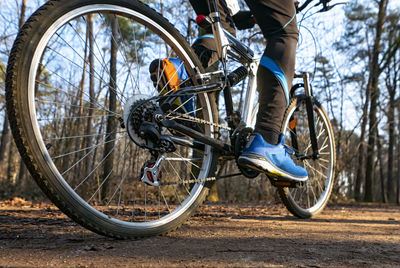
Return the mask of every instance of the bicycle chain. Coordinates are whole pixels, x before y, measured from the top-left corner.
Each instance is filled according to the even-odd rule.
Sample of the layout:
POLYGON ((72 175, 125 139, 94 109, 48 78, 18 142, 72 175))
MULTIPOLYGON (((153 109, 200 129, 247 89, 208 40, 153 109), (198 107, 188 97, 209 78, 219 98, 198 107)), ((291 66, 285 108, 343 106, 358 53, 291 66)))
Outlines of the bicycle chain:
MULTIPOLYGON (((208 125, 212 125, 212 126, 229 130, 232 128, 218 124, 207 121, 206 120, 187 115, 188 114, 183 114, 176 112, 172 112, 174 113, 169 113, 171 114, 166 116, 172 119, 178 119, 183 118, 191 120, 195 122, 196 122, 208 125), (170 115, 173 114, 173 116, 170 115)), ((160 186, 172 185, 181 184, 188 184, 204 182, 211 181, 215 181, 217 177, 207 177, 209 178, 197 179, 184 180, 178 181, 160 182, 160 186)))
MULTIPOLYGON (((178 119, 182 118, 194 121, 195 122, 207 125, 210 125, 219 128, 228 130, 232 129, 229 127, 214 123, 195 117, 189 115, 176 112, 173 112, 166 116, 171 118, 172 119, 178 119)), ((200 182, 215 181, 217 177, 207 177, 209 178, 197 179, 184 180, 178 181, 160 182, 160 186, 174 185, 179 184, 184 185, 182 184, 202 183, 200 182)))
POLYGON ((207 177, 209 178, 197 179, 186 180, 178 181, 160 182, 160 186, 170 185, 181 184, 186 184, 197 183, 211 181, 215 181, 216 179, 216 177, 207 177))
POLYGON ((231 130, 231 128, 226 126, 215 123, 210 122, 203 119, 202 119, 185 114, 183 114, 176 112, 170 113, 179 117, 175 117, 170 115, 167 116, 173 119, 178 119, 182 118, 189 119, 195 122, 207 125, 210 125, 219 128, 229 130, 231 130))

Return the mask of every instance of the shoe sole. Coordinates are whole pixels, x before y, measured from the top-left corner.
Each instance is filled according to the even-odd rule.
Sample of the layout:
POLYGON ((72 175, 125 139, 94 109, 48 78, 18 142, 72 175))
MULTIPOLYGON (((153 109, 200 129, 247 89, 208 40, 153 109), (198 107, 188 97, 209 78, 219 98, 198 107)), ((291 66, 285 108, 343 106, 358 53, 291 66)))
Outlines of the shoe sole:
POLYGON ((282 180, 298 182, 303 182, 307 180, 309 176, 302 177, 289 174, 280 169, 271 163, 265 158, 261 156, 257 155, 241 155, 238 160, 239 164, 264 173, 278 180, 282 180))

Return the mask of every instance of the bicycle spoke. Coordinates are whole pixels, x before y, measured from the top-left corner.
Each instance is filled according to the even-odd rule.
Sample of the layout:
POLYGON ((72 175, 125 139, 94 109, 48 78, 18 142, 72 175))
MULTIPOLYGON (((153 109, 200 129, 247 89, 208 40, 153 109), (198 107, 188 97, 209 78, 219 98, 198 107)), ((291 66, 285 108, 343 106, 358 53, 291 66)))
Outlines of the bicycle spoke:
MULTIPOLYGON (((85 72, 91 75, 97 76, 96 77, 97 79, 105 84, 109 84, 107 82, 103 80, 99 73, 96 72, 92 73, 90 71, 86 71, 86 68, 84 69, 76 63, 71 60, 62 54, 50 47, 47 47, 47 49, 48 49, 55 52, 56 54, 65 59, 69 62, 76 66, 77 67, 81 69, 85 72)), ((88 63, 85 59, 85 63, 88 64, 88 63)))
POLYGON ((325 166, 318 162, 318 165, 326 170, 330 169, 326 166, 325 166))
MULTIPOLYGON (((104 55, 105 54, 101 55, 102 61, 100 61, 96 55, 96 53, 93 53, 94 57, 102 66, 103 70, 105 70, 110 77, 112 82, 116 84, 109 71, 104 60, 104 55)), ((101 54, 101 51, 96 41, 95 35, 94 37, 92 32, 90 34, 93 39, 95 45, 99 53, 101 54)), ((69 43, 64 40, 64 39, 60 37, 72 50, 86 62, 86 59, 83 59, 77 51, 69 45, 69 43)), ((69 24, 71 28, 75 31, 78 37, 83 41, 83 39, 77 31, 69 24)), ((118 88, 112 90, 116 91, 115 92, 117 96, 118 95, 118 91, 117 93, 118 88)), ((121 95, 126 101, 126 97, 122 94, 121 95)), ((122 102, 123 102, 122 98, 121 101, 122 102)), ((84 20, 86 19, 84 18, 83 18, 84 20)))
POLYGON ((309 164, 308 165, 308 161, 306 165, 312 170, 316 173, 318 174, 323 178, 327 178, 327 176, 318 170, 313 167, 309 164))
POLYGON ((161 192, 164 202, 165 203, 167 208, 170 213, 171 211, 171 209, 169 207, 165 197, 162 191, 161 192))
MULTIPOLYGON (((35 99, 35 102, 37 102, 49 104, 53 104, 59 106, 64 105, 68 105, 69 107, 73 107, 85 110, 92 110, 96 112, 108 112, 108 114, 112 114, 115 115, 120 116, 120 114, 114 113, 105 109, 92 108, 90 107, 79 105, 72 104, 68 103, 64 103, 52 101, 47 100, 35 99)), ((89 104, 93 104, 95 103, 86 102, 89 104)), ((60 89, 54 88, 58 90, 60 89)), ((101 107, 100 105, 97 106, 101 107)), ((71 93, 70 95, 72 95, 71 93)))
MULTIPOLYGON (((114 170, 115 166, 111 169, 111 170, 106 176, 103 181, 98 188, 93 194, 86 202, 89 203, 92 199, 98 192, 106 182, 114 170)), ((123 154, 119 156, 119 160, 122 160, 120 159, 121 157, 124 158, 125 156, 127 147, 129 146, 127 145, 126 144, 123 154)), ((115 144, 114 149, 116 146, 115 144)), ((112 200, 112 198, 109 199, 112 200)), ((117 162, 119 162, 118 160, 117 162)), ((107 208, 107 205, 106 206, 107 208)))
POLYGON ((60 158, 73 154, 75 154, 79 152, 85 151, 89 149, 90 149, 94 150, 93 149, 105 144, 112 142, 117 140, 118 139, 114 139, 103 143, 98 144, 94 146, 91 146, 74 151, 66 153, 61 155, 53 156, 53 159, 56 159, 60 158))
MULTIPOLYGON (((109 110, 97 102, 84 101, 88 103, 88 104, 92 104, 97 106, 101 108, 99 111, 104 111, 110 114, 116 115, 117 116, 121 116, 120 114, 113 112, 109 110)), ((56 90, 72 97, 76 97, 76 94, 70 93, 63 90, 59 88, 51 88, 48 86, 38 81, 35 81, 39 84, 40 84, 49 89, 56 89, 56 90)), ((84 108, 89 109, 89 108, 84 106, 78 105, 69 104, 69 106, 73 107, 84 108)), ((40 102, 48 102, 45 100, 41 100, 35 99, 35 101, 40 102)), ((73 88, 79 91, 79 88, 75 87, 74 85, 70 84, 73 88)), ((69 81, 62 78, 65 82, 69 83, 69 81)), ((90 108, 93 110, 95 110, 96 109, 90 108)), ((86 94, 86 96, 90 97, 86 94)))
MULTIPOLYGON (((197 177, 193 174, 192 170, 187 163, 187 161, 184 161, 184 163, 186 167, 186 168, 190 170, 190 175, 193 177, 191 178, 195 178, 197 177)), ((190 163, 194 166, 199 169, 201 168, 197 165, 193 163, 190 163)), ((186 184, 183 184, 183 185, 186 189, 189 193, 189 191, 186 187, 186 184)), ((178 153, 176 153, 174 152, 175 155, 180 156, 182 156, 178 153)))
MULTIPOLYGON (((178 178, 179 181, 182 182, 184 181, 179 174, 172 164, 169 162, 168 162, 171 167, 178 178)), ((190 192, 187 188, 185 184, 183 184, 183 186, 187 192, 189 195, 190 193, 190 192)))
MULTIPOLYGON (((186 101, 181 104, 167 115, 168 116, 172 115, 170 114, 176 112, 178 109, 182 107, 187 103, 193 99, 194 99, 195 95, 192 96, 186 100, 186 101)), ((185 113, 185 114, 192 113, 193 113, 192 111, 190 112, 185 113)))
MULTIPOLYGON (((44 141, 48 142, 49 141, 60 140, 73 139, 77 139, 91 137, 95 137, 99 136, 108 135, 112 133, 94 133, 96 134, 91 134, 75 136, 67 136, 51 138, 44 139, 44 141)), ((116 134, 126 133, 126 131, 117 131, 116 134)), ((88 148, 90 148, 89 146, 88 148)))
MULTIPOLYGON (((159 85, 162 78, 162 75, 159 74, 163 74, 165 70, 165 66, 163 66, 163 68, 160 73, 159 70, 157 73, 158 78, 157 79, 156 86, 159 85)), ((160 91, 159 89, 159 92, 163 92, 163 91, 167 85, 168 85, 170 81, 168 81, 160 91)), ((167 53, 167 58, 171 57, 172 50, 167 53)), ((162 95, 166 95, 173 91, 173 89, 171 89, 171 90, 164 94, 162 95)), ((155 96, 157 93, 157 91, 154 91, 154 94, 151 96, 155 96)), ((160 66, 160 65, 159 64, 157 69, 158 71, 160 66)), ((159 58, 161 57, 159 54, 159 58)), ((159 51, 161 51, 160 49, 159 51)))
POLYGON ((98 164, 82 181, 73 189, 76 190, 80 187, 78 186, 80 186, 96 171, 98 167, 100 167, 110 154, 114 151, 115 147, 115 145, 109 153, 108 151, 108 153, 98 164))
POLYGON ((63 120, 80 119, 92 118, 99 117, 108 117, 108 115, 93 115, 91 116, 74 116, 64 117, 46 118, 37 118, 38 121, 59 121, 63 120))

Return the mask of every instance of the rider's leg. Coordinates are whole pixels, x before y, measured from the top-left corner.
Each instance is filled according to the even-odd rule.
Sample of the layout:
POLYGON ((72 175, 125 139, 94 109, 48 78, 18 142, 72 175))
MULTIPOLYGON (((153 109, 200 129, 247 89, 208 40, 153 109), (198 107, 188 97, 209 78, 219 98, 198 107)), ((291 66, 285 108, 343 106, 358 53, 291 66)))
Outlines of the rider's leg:
POLYGON ((294 73, 296 48, 298 36, 298 32, 295 15, 295 9, 293 0, 245 0, 255 16, 258 23, 267 41, 267 45, 259 69, 257 78, 260 103, 255 130, 261 134, 268 143, 277 144, 281 126, 285 110, 288 104, 288 91, 290 90, 294 73))
POLYGON ((252 135, 242 154, 239 159, 240 163, 246 165, 255 169, 264 171, 277 177, 298 181, 303 181, 307 179, 307 173, 302 167, 296 166, 291 158, 287 148, 284 145, 284 140, 280 130, 285 110, 289 101, 289 91, 294 73, 295 57, 298 34, 295 15, 296 14, 293 0, 246 0, 247 3, 255 17, 267 41, 267 45, 259 66, 257 77, 259 96, 259 110, 254 135, 252 135))
MULTIPOLYGON (((218 61, 218 57, 217 53, 216 44, 213 36, 211 27, 207 29, 199 28, 199 36, 194 42, 192 46, 201 61, 204 68, 208 68, 218 61)), ((229 13, 227 6, 224 0, 217 0, 218 10, 220 14, 221 18, 221 23, 224 28, 229 32, 234 35, 236 34, 233 20, 229 13)), ((206 0, 198 1, 200 0, 190 0, 190 4, 191 3, 197 15, 208 15, 209 13, 208 5, 206 0)), ((211 71, 215 68, 210 67, 209 71, 211 71)))

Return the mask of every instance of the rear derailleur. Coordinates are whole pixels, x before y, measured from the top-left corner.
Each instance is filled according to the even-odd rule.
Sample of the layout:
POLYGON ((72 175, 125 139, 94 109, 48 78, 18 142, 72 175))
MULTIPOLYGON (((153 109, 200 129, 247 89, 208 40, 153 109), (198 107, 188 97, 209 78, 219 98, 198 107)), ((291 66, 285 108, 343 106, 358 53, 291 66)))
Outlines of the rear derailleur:
POLYGON ((151 159, 145 162, 141 169, 141 173, 140 177, 142 182, 152 186, 160 186, 161 172, 161 165, 166 157, 165 154, 176 151, 176 147, 170 136, 161 134, 163 129, 162 122, 165 118, 162 110, 156 102, 151 100, 146 100, 146 96, 136 95, 128 101, 125 107, 124 120, 124 124, 127 129, 128 135, 133 142, 140 147, 148 149, 151 155, 151 159))

